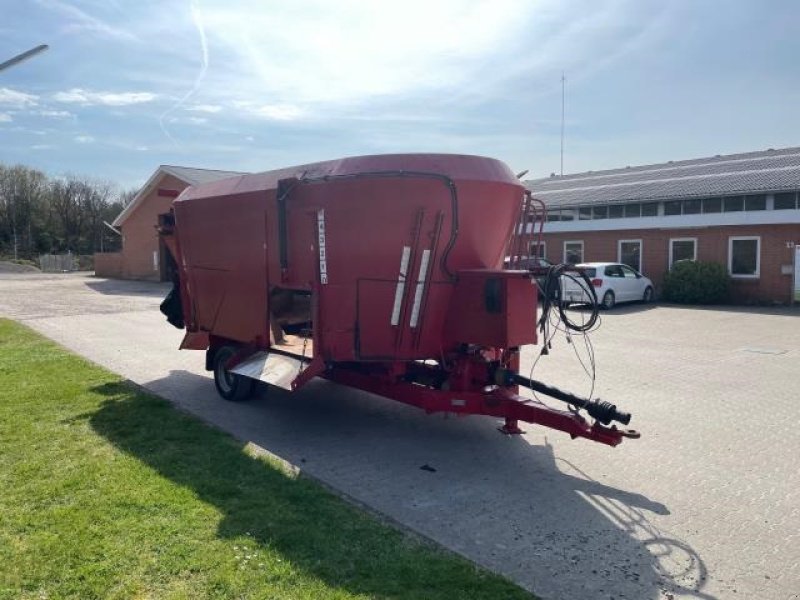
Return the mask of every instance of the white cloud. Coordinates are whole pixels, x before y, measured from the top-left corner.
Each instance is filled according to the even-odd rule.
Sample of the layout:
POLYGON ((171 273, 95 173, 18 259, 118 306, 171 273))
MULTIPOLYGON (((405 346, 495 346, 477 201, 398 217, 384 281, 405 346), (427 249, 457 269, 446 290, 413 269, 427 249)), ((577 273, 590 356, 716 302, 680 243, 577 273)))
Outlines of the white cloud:
POLYGON ((278 105, 264 105, 256 107, 252 110, 253 114, 273 120, 285 121, 290 120, 294 120, 300 117, 304 112, 296 106, 285 104, 280 104, 278 105))
POLYGON ((36 112, 36 114, 46 117, 55 118, 69 118, 74 116, 73 114, 67 111, 57 110, 41 110, 36 112))
POLYGON ((157 98, 156 94, 148 92, 100 92, 87 90, 79 88, 73 88, 67 91, 58 92, 53 95, 53 99, 58 102, 86 105, 123 106, 151 102, 157 98))
POLYGON ((221 111, 223 107, 219 105, 205 104, 193 105, 195 106, 186 107, 185 110, 189 111, 209 113, 217 113, 221 111))
POLYGON ((0 88, 0 105, 10 106, 16 108, 25 108, 36 105, 38 101, 38 96, 30 94, 3 87, 5 88, 0 88))
POLYGON ((300 107, 290 104, 267 104, 261 105, 246 101, 233 101, 233 106, 241 111, 240 114, 244 114, 276 121, 286 121, 295 120, 301 117, 305 113, 300 107))
POLYGON ((138 41, 137 37, 127 29, 116 27, 70 4, 56 0, 37 0, 37 3, 46 8, 59 13, 66 19, 62 29, 66 33, 85 33, 96 34, 104 37, 129 41, 138 41))
MULTIPOLYGON (((532 116, 558 114, 561 70, 565 70, 576 116, 580 82, 587 73, 609 68, 602 58, 631 52, 625 40, 653 39, 647 26, 653 9, 639 9, 635 0, 581 0, 569 5, 552 0, 410 0, 397 6, 363 0, 339 0, 336 5, 320 0, 265 5, 262 0, 179 0, 133 3, 103 0, 34 0, 53 8, 51 33, 64 51, 82 55, 81 78, 63 84, 42 82, 33 87, 11 80, 6 85, 38 93, 24 111, 32 116, 37 109, 63 109, 81 116, 93 106, 101 107, 106 116, 150 112, 150 119, 180 98, 187 98, 166 116, 179 116, 172 127, 181 145, 167 148, 150 139, 142 123, 118 118, 120 133, 131 134, 127 153, 146 143, 154 153, 195 153, 215 162, 214 151, 197 137, 212 125, 261 156, 272 151, 253 142, 267 140, 277 123, 281 129, 313 121, 316 127, 297 127, 297 135, 281 142, 281 153, 292 151, 299 162, 330 155, 401 149, 445 149, 511 156, 522 143, 506 146, 500 134, 512 130, 523 130, 536 141, 537 130, 530 125, 532 116), (476 141, 458 137, 465 131, 493 132, 476 141), (146 42, 145 53, 122 40, 130 35, 146 42), (64 28, 81 29, 85 35, 63 35, 64 28), (440 134, 427 144, 419 142, 428 132, 440 134)), ((41 118, 34 126, 64 125, 51 111, 51 123, 41 118)), ((17 121, 24 121, 20 109, 0 106, 17 121)), ((83 150, 114 144, 105 135, 83 150)), ((62 132, 75 148, 76 130, 62 132)), ((270 159, 276 164, 290 160, 282 155, 270 159)))
POLYGON ((46 150, 53 149, 56 147, 50 144, 36 144, 38 145, 33 145, 32 144, 31 149, 36 150, 46 150))
POLYGON ((87 135, 79 135, 74 138, 76 142, 83 144, 93 143, 95 140, 95 138, 91 136, 87 135))
POLYGON ((0 123, 5 122, 10 122, 13 120, 10 114, 6 113, 0 113, 0 123))
POLYGON ((633 0, 579 1, 572 5, 554 0, 411 0, 395 5, 364 0, 341 0, 334 5, 320 0, 264 6, 263 0, 204 0, 195 4, 196 20, 182 10, 173 30, 174 49, 183 63, 169 78, 154 73, 175 97, 190 89, 197 69, 206 62, 198 37, 207 38, 208 66, 196 97, 209 106, 220 107, 233 119, 244 116, 283 121, 310 119, 337 121, 344 115, 380 118, 387 108, 410 122, 431 117, 441 124, 440 115, 464 114, 465 107, 495 100, 507 105, 535 107, 533 98, 557 91, 562 68, 572 85, 651 42, 659 14, 667 9, 646 8, 633 0), (234 115, 228 108, 235 99, 250 102, 234 115), (526 89, 533 93, 511 98, 508 91, 526 89), (202 36, 194 27, 201 24, 202 36))
POLYGON ((530 17, 545 1, 532 3, 527 0, 497 0, 490 2, 455 0, 410 0, 394 3, 342 0, 333 6, 321 0, 311 1, 300 11, 294 4, 277 5, 265 10, 261 0, 246 0, 232 10, 229 3, 205 2, 198 7, 212 51, 208 78, 214 76, 214 49, 225 53, 228 74, 269 104, 297 104, 361 101, 376 96, 470 84, 469 76, 478 62, 509 47, 509 43, 530 28, 530 17))

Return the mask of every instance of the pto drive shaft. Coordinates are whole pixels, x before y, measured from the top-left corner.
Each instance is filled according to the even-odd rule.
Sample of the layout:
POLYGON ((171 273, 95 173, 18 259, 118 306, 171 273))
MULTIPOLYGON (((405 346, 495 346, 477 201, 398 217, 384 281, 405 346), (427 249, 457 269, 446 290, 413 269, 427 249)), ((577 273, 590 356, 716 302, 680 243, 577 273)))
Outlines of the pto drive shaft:
POLYGON ((597 399, 593 400, 583 398, 518 374, 507 371, 505 375, 508 383, 524 386, 534 391, 568 403, 578 408, 586 410, 589 415, 606 426, 612 421, 617 421, 625 425, 629 424, 632 416, 628 413, 619 411, 614 404, 597 399))

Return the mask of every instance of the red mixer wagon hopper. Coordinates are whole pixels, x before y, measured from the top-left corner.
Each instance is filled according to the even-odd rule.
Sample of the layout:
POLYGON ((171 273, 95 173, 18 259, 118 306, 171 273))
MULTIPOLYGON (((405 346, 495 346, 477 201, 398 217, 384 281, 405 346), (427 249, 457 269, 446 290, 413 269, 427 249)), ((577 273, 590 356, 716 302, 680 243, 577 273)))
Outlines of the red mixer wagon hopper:
POLYGON ((534 423, 611 445, 638 434, 608 425, 615 420, 627 424, 631 417, 608 402, 580 398, 518 374, 520 346, 537 343, 537 287, 530 271, 503 269, 504 260, 515 252, 516 234, 544 212, 505 163, 485 157, 435 154, 409 154, 354 157, 241 176, 187 188, 175 201, 171 213, 160 216, 159 231, 177 264, 176 286, 161 306, 171 323, 187 330, 181 348, 206 350, 206 364, 222 397, 233 401, 247 398, 258 380, 294 391, 316 376, 436 412, 489 415, 503 419, 505 433, 519 433, 518 421, 534 423), (573 410, 558 410, 517 394, 520 385, 572 404, 573 410), (588 419, 573 408, 585 409, 588 419))

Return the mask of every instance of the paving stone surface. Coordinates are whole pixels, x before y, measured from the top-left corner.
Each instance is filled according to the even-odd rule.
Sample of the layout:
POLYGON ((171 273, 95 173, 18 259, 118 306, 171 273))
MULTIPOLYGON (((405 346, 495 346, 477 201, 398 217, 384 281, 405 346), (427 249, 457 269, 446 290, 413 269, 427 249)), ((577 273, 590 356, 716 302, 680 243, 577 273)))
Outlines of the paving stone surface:
MULTIPOLYGON (((156 309, 167 288, 158 284, 110 281, 79 275, 0 275, 0 315, 18 319, 67 347, 169 399, 190 412, 280 456, 348 496, 510 578, 547 600, 697 598, 800 600, 800 311, 792 309, 693 309, 654 305, 621 307, 603 315, 602 326, 592 337, 597 366, 596 393, 630 411, 643 438, 610 448, 530 425, 523 437, 500 436, 493 418, 428 416, 416 409, 316 380, 295 395, 272 390, 245 404, 228 404, 218 399, 199 352, 177 351, 182 333, 167 325, 156 309)), ((585 351, 583 337, 555 338, 552 352, 535 363, 534 377, 588 395, 591 384, 575 355, 585 351)), ((522 371, 530 370, 539 347, 526 347, 522 371)))

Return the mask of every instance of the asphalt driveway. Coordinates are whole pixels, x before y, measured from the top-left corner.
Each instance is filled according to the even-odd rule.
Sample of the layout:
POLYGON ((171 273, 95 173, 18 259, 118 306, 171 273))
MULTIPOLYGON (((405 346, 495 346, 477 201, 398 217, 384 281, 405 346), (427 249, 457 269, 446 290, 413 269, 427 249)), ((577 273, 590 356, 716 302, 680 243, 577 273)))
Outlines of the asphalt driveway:
MULTIPOLYGON (((159 284, 111 281, 79 275, 0 275, 0 315, 18 319, 69 348, 167 398, 196 415, 291 462, 346 495, 512 579, 546 599, 756 598, 766 600, 800 599, 800 438, 796 425, 800 419, 800 311, 788 309, 740 310, 698 310, 658 306, 621 308, 604 315, 601 329, 593 336, 598 372, 596 393, 631 412, 642 437, 613 449, 529 425, 523 437, 500 436, 493 418, 427 416, 419 410, 315 380, 296 395, 274 390, 240 406, 220 401, 203 366, 203 353, 177 350, 182 334, 166 323, 156 308, 168 288, 159 284)), ((536 365, 535 377, 586 395, 590 384, 573 350, 582 349, 580 338, 569 344, 562 337, 536 365)), ((523 368, 528 370, 539 348, 527 348, 523 368)))

